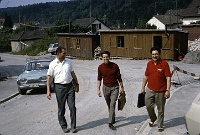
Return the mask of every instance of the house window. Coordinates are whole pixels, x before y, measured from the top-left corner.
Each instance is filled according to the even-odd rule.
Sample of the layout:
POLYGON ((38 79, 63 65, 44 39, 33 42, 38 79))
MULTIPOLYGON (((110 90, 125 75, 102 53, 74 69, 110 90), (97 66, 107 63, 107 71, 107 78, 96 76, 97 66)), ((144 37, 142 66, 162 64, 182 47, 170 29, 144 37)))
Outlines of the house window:
POLYGON ((120 47, 124 47, 124 36, 117 36, 117 46, 120 47))
POLYGON ((99 29, 101 29, 101 22, 99 25, 99 29))
POLYGON ((200 14, 200 5, 198 8, 198 14, 200 14))
POLYGON ((77 49, 80 49, 80 39, 75 40, 77 41, 77 49))

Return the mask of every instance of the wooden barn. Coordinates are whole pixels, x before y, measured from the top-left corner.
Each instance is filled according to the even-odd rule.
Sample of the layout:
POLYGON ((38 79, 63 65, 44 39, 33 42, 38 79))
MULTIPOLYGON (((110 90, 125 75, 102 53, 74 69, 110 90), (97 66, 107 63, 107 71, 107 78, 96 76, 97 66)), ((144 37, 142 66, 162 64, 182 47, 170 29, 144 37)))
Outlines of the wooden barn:
POLYGON ((107 50, 111 52, 111 57, 123 57, 137 59, 147 59, 151 58, 150 49, 151 47, 156 46, 160 47, 162 49, 161 53, 161 57, 164 59, 172 60, 176 60, 180 59, 180 56, 186 54, 188 50, 188 33, 180 30, 163 30, 141 29, 133 29, 131 30, 100 30, 100 42, 101 50, 107 50))
POLYGON ((99 45, 100 47, 100 36, 98 35, 90 35, 83 33, 59 33, 57 34, 58 38, 58 43, 60 46, 64 46, 67 50, 67 55, 70 56, 82 58, 90 59, 94 57, 94 51, 99 45))

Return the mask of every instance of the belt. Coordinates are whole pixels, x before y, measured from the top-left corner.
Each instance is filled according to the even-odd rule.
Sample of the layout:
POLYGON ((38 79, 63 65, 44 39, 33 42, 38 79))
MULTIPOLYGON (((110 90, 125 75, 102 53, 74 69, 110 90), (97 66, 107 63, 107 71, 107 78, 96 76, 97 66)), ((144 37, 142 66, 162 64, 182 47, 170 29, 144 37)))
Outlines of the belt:
POLYGON ((56 83, 55 84, 59 85, 63 85, 64 86, 72 84, 72 82, 64 84, 56 83))

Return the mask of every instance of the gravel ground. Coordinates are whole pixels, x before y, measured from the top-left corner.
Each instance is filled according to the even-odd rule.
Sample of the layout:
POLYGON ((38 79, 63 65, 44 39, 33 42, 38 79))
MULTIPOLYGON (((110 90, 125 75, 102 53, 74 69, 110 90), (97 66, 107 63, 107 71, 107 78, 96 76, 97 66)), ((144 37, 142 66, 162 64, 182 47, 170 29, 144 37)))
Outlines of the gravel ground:
MULTIPOLYGON (((75 72, 79 81, 80 87, 80 92, 76 94, 77 122, 78 135, 117 135, 145 135, 149 134, 155 135, 159 134, 164 135, 182 135, 187 131, 184 124, 184 116, 195 97, 199 92, 199 80, 194 80, 194 77, 176 71, 172 78, 173 81, 182 84, 171 87, 172 93, 171 99, 167 100, 165 120, 164 124, 166 127, 166 131, 158 134, 156 125, 152 128, 148 128, 148 116, 145 107, 141 108, 137 108, 137 96, 140 91, 144 73, 148 60, 118 60, 120 59, 111 60, 119 65, 126 93, 127 103, 122 111, 116 111, 116 131, 111 131, 107 126, 108 113, 105 101, 103 97, 97 97, 97 66, 103 62, 100 60, 79 60, 73 59, 72 61, 76 67, 75 72)), ((23 96, 19 95, 14 99, 1 105, 0 106, 0 116, 5 120, 0 122, 0 134, 28 134, 32 135, 41 134, 46 135, 63 134, 58 124, 57 115, 57 107, 54 93, 51 101, 45 100, 45 94, 39 95, 23 96), (26 116, 18 115, 18 112, 25 110, 24 106, 20 105, 22 102, 26 102, 26 106, 30 109, 26 112, 26 116), (32 123, 36 123, 29 127, 25 128, 17 125, 13 125, 11 121, 16 122, 23 123, 23 125, 29 125, 32 123), (12 131, 16 130, 17 132, 14 133, 5 128, 11 126, 12 131), (13 117, 11 119, 8 112, 12 112, 11 115, 17 115, 17 118, 13 117), (15 107, 7 109, 3 106, 9 107, 10 105, 15 107), (39 109, 35 110, 36 105, 39 109), (37 104, 33 102, 37 100, 37 104), (10 119, 10 122, 6 121, 10 119)), ((171 70, 173 70, 173 64, 189 72, 193 72, 200 76, 199 65, 195 64, 186 64, 182 62, 177 62, 169 61, 171 70)), ((0 83, 0 85, 5 89, 7 81, 13 83, 14 83, 14 79, 10 78, 6 81, 0 83)), ((69 112, 67 109, 66 117, 69 124, 70 121, 69 116, 69 112)), ((12 94, 16 91, 16 87, 12 94)))

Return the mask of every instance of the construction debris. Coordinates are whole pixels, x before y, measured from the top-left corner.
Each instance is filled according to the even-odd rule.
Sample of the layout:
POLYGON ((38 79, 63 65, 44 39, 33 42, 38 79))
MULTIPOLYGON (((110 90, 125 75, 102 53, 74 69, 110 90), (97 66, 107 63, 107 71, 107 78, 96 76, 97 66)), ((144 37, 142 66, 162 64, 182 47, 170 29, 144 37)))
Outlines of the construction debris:
POLYGON ((195 39, 195 41, 188 41, 188 51, 190 52, 191 51, 195 51, 200 50, 200 37, 199 39, 195 39))
POLYGON ((188 41, 188 52, 184 57, 182 61, 183 63, 190 64, 200 64, 200 38, 198 39, 197 39, 194 41, 188 41))
POLYGON ((98 46, 94 51, 94 58, 95 60, 99 60, 100 58, 101 48, 98 46))

